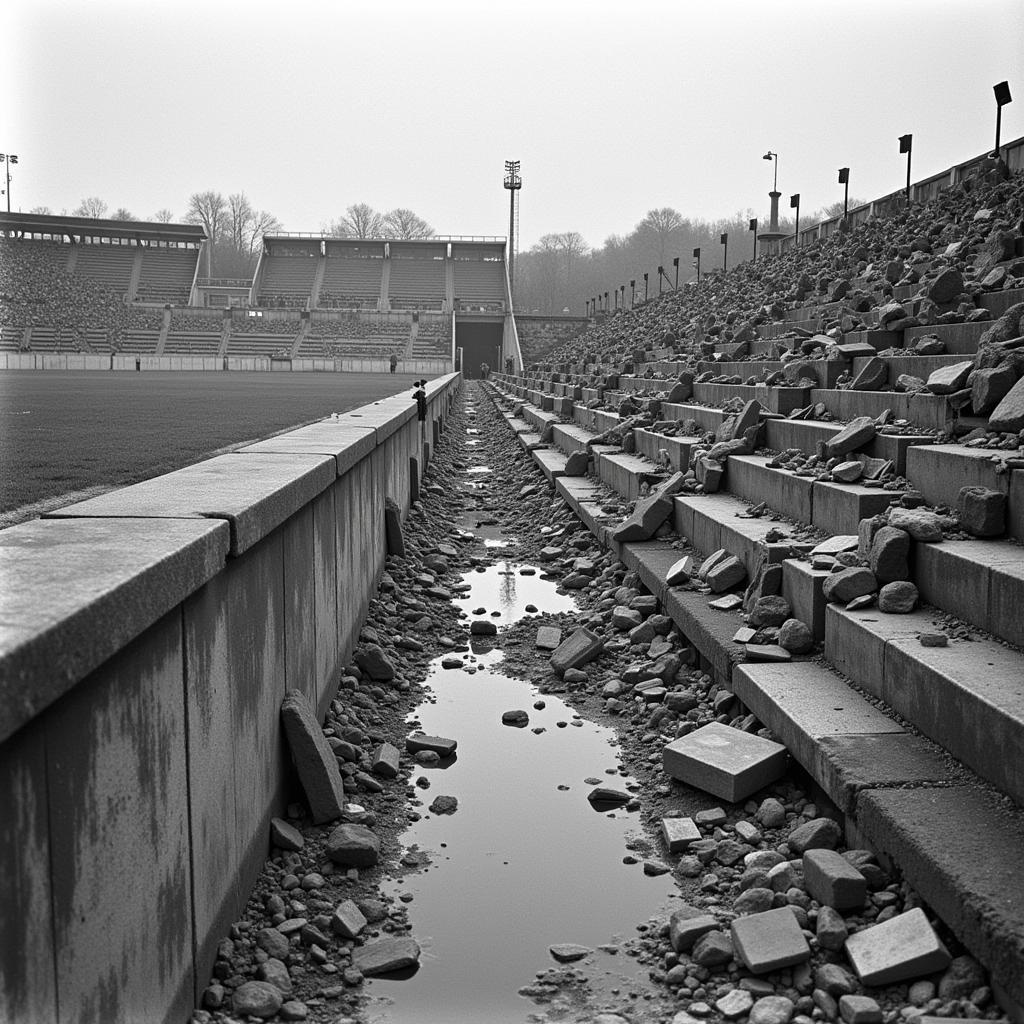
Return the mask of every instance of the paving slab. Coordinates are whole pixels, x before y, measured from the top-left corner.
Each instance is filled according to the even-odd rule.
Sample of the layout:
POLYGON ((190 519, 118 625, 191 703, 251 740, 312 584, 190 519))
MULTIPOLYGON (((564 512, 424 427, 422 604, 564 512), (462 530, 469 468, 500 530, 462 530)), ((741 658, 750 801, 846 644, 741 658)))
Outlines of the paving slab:
POLYGON ((557 649, 561 642, 562 636, 562 632, 560 628, 552 626, 542 626, 538 628, 535 644, 536 649, 552 651, 557 649))
POLYGON ((0 676, 0 739, 5 739, 223 569, 231 538, 227 522, 196 519, 74 519, 37 519, 0 531, 0 676))
POLYGON ((787 763, 786 748, 780 744, 713 722, 663 747, 663 766, 666 773, 674 778, 733 803, 740 802, 777 779, 785 772, 787 763))
POLYGON ((248 549, 337 480, 336 458, 325 455, 278 455, 233 453, 217 457, 53 511, 45 518, 144 518, 148 519, 207 518, 228 520, 231 531, 231 554, 236 556, 248 549))
POLYGON ((805 886, 809 895, 820 904, 839 910, 855 911, 862 908, 867 894, 867 880, 849 861, 836 851, 827 849, 812 849, 803 854, 802 863, 805 886))
POLYGON ((935 933, 923 910, 915 908, 888 920, 855 933, 848 938, 844 947, 851 964, 862 982, 871 987, 887 985, 920 977, 940 971, 949 965, 951 957, 935 933))
POLYGON ((304 454, 333 456, 337 463, 337 476, 342 476, 359 461, 375 449, 377 442, 377 432, 371 427, 357 427, 331 420, 325 420, 257 442, 239 449, 240 454, 304 454))
POLYGON ((933 789, 880 789, 861 792, 856 806, 859 839, 900 865, 902 875, 972 953, 992 971, 993 977, 1019 1005, 1024 1003, 1024 911, 1024 834, 1003 805, 978 786, 952 786, 933 789))
POLYGON ((764 974, 810 960, 811 950, 792 910, 787 906, 734 919, 730 927, 733 943, 738 958, 753 974, 764 974))
POLYGON ((677 853, 685 851, 690 844, 703 838, 700 830, 691 817, 663 817, 661 821, 661 830, 663 839, 669 853, 677 853))

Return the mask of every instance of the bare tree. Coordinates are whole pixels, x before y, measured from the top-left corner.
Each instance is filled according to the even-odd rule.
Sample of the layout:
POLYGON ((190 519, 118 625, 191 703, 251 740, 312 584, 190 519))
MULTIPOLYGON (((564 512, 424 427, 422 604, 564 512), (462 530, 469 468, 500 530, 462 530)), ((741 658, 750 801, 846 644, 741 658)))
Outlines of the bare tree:
POLYGON ((400 239, 410 239, 426 238, 434 236, 434 228, 411 210, 404 208, 397 208, 387 213, 383 218, 383 226, 388 236, 400 239))
POLYGON ((185 222, 193 224, 200 224, 205 230, 211 245, 215 245, 220 240, 224 229, 227 216, 227 205, 222 194, 208 189, 208 191, 195 193, 189 197, 185 222))
POLYGON ((98 219, 104 217, 108 208, 108 204, 100 198, 95 196, 83 199, 74 211, 74 215, 82 217, 88 217, 98 219))
POLYGON ((273 234, 282 230, 282 225, 276 216, 268 211, 259 210, 253 213, 250 223, 246 253, 250 257, 254 257, 261 247, 262 237, 267 234, 273 234))
POLYGON ((175 214, 170 209, 166 208, 162 208, 154 214, 154 220, 155 222, 167 224, 173 222, 175 214))
POLYGON ((29 212, 30 214, 39 215, 53 215, 53 210, 46 205, 33 207, 29 212))
POLYGON ((345 215, 332 224, 331 229, 333 233, 343 237, 349 237, 362 239, 371 238, 380 238, 384 233, 384 217, 366 203, 358 203, 348 206, 345 215))
POLYGON ((238 252, 245 252, 248 248, 250 226, 254 211, 244 192, 230 194, 228 198, 227 221, 227 239, 230 245, 238 252))
POLYGON ((659 265, 663 265, 667 255, 673 247, 671 243, 680 235, 685 222, 682 216, 674 208, 651 209, 638 224, 634 233, 657 260, 659 265))
POLYGON ((132 221, 138 219, 129 211, 123 207, 118 207, 111 215, 111 219, 123 221, 132 221))

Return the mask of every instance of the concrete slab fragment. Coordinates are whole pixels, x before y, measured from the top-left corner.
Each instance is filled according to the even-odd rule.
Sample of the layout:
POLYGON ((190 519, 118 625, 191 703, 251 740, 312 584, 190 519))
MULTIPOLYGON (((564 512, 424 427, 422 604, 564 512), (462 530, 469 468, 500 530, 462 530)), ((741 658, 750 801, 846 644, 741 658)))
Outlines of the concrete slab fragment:
POLYGON ((731 925, 732 941, 738 958, 753 974, 762 974, 804 962, 810 958, 811 950, 792 911, 788 906, 734 919, 731 925))
POLYGON ((847 938, 844 949, 861 982, 869 986, 889 985, 943 970, 951 961, 950 955, 935 933, 922 909, 915 908, 881 923, 860 931, 847 938))
POLYGON ((344 790, 337 762, 320 726, 313 713, 306 695, 297 689, 287 692, 281 708, 281 718, 294 763, 302 783, 314 822, 321 823, 340 817, 344 803, 344 790))
POLYGON ((666 773, 681 781, 734 803, 743 800, 780 777, 785 772, 788 753, 783 745, 713 722, 669 744, 663 750, 663 766, 666 773))
POLYGON ((701 838, 701 833, 691 817, 663 817, 661 821, 661 830, 663 839, 669 853, 676 853, 684 851, 690 844, 701 838))
POLYGON ((577 668, 597 657, 603 649, 603 640, 585 627, 580 627, 561 643, 551 656, 550 661, 553 669, 560 675, 570 668, 577 668))
POLYGON ((557 649, 561 643, 562 632, 560 628, 552 626, 542 626, 538 628, 535 644, 536 649, 553 651, 557 649))

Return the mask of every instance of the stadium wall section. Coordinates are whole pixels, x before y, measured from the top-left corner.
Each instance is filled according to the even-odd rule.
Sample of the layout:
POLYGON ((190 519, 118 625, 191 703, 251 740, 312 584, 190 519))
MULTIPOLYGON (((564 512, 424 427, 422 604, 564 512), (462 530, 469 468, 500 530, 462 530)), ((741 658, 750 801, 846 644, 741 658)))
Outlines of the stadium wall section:
POLYGON ((427 421, 421 425, 408 398, 391 398, 0 531, 0 695, 0 843, 9 854, 0 889, 5 938, 0 948, 0 1019, 17 1024, 41 1021, 185 1021, 210 975, 217 943, 240 914, 268 850, 269 820, 283 809, 293 770, 280 735, 279 708, 286 689, 300 688, 322 715, 333 697, 386 559, 384 504, 391 497, 407 512, 461 382, 460 374, 449 374, 429 382, 427 421))

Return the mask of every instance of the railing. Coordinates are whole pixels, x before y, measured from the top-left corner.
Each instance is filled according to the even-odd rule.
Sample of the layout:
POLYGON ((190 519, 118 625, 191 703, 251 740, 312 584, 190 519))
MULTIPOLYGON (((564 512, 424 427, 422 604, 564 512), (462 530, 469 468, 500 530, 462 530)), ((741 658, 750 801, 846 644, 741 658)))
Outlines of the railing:
POLYGON ((399 242, 405 244, 449 242, 473 242, 506 243, 506 236, 468 235, 438 235, 415 239, 404 239, 387 236, 360 238, 353 236, 338 235, 327 232, 297 232, 280 231, 263 236, 269 240, 290 238, 369 243, 399 242))
POLYGON ((249 289, 252 285, 252 278, 246 279, 216 278, 199 277, 195 280, 198 287, 225 287, 244 288, 249 289))

